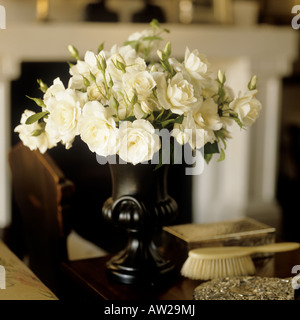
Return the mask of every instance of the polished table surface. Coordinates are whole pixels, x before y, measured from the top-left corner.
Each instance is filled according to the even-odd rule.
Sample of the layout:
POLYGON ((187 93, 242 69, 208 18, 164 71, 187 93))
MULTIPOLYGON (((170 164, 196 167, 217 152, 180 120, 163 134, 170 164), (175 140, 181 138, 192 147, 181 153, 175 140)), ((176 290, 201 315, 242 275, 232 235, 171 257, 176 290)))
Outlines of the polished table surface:
MULTIPOLYGON (((95 300, 99 299, 110 300, 193 300, 193 293, 196 287, 204 282, 189 279, 179 276, 175 278, 173 282, 159 288, 153 287, 135 287, 128 285, 113 282, 107 277, 106 270, 106 262, 110 259, 110 255, 105 257, 74 261, 62 264, 62 269, 65 275, 74 282, 76 283, 74 294, 83 297, 88 300, 90 299, 95 300)), ((299 273, 300 267, 300 249, 293 251, 274 254, 272 257, 256 259, 254 261, 256 268, 256 276, 263 276, 283 278, 291 278, 296 277, 297 273, 292 273, 292 269, 295 265, 299 265, 299 273)), ((298 292, 300 290, 296 290, 295 299, 300 299, 298 292)))

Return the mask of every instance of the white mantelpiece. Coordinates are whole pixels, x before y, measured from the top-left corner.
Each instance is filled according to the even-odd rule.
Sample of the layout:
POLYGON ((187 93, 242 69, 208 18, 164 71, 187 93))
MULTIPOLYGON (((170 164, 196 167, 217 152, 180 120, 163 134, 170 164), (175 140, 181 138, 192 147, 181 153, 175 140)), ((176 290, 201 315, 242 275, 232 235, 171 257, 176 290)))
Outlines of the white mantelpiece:
MULTIPOLYGON (((222 163, 213 162, 204 171, 202 175, 194 177, 194 218, 195 222, 214 221, 247 215, 264 214, 268 214, 268 209, 276 207, 275 192, 278 137, 278 125, 281 103, 281 79, 291 73, 293 64, 298 54, 298 35, 292 28, 260 26, 240 28, 224 26, 182 25, 175 24, 165 26, 172 31, 165 38, 172 41, 172 51, 177 57, 182 57, 187 46, 191 49, 196 48, 207 55, 212 64, 223 69, 226 73, 229 84, 241 89, 245 88, 252 74, 257 74, 259 81, 259 98, 263 104, 263 111, 259 120, 250 130, 241 133, 239 129, 234 129, 232 140, 228 142, 226 153, 227 160, 222 163), (260 211, 253 210, 260 207, 260 211)), ((10 81, 16 79, 20 74, 20 63, 24 61, 69 61, 69 54, 66 48, 68 44, 73 44, 83 53, 88 49, 94 50, 104 41, 107 49, 116 43, 122 44, 129 34, 144 29, 147 25, 131 24, 94 24, 90 23, 46 24, 29 24, 9 25, 6 30, 0 30, 0 146, 1 150, 0 155, 0 227, 10 223, 10 179, 7 155, 10 145, 9 138, 12 130, 9 119, 10 105, 10 81)))

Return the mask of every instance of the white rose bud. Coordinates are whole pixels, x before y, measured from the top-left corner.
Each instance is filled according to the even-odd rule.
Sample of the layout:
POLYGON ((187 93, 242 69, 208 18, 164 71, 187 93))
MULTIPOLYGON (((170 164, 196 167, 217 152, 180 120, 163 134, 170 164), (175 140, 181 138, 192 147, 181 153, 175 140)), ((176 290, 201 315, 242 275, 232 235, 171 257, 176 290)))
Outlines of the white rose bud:
POLYGON ((218 72, 217 79, 220 84, 224 84, 226 80, 225 74, 220 70, 218 72))
POLYGON ((72 45, 68 45, 68 51, 70 52, 71 56, 77 60, 79 60, 79 54, 77 49, 72 45))
POLYGON ((248 89, 251 91, 256 89, 257 81, 257 77, 255 74, 251 79, 248 85, 248 89))

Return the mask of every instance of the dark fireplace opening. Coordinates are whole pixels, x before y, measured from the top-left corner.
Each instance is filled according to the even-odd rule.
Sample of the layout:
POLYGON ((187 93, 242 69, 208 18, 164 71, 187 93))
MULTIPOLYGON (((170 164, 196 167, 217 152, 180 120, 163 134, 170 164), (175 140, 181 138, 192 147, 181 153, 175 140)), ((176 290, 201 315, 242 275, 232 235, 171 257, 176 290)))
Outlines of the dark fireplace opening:
POLYGON ((280 132, 279 157, 278 162, 277 196, 277 199, 281 207, 282 213, 282 237, 286 240, 300 242, 300 233, 299 229, 300 223, 299 205, 300 183, 300 108, 298 96, 299 96, 300 77, 299 72, 293 76, 283 79, 282 109, 281 113, 280 132))
MULTIPOLYGON (((120 250, 124 245, 126 236, 124 232, 112 226, 107 222, 103 220, 101 213, 102 204, 111 194, 111 181, 108 165, 100 165, 96 160, 96 155, 89 150, 87 145, 77 136, 71 149, 66 150, 64 146, 60 145, 48 151, 48 152, 62 170, 68 179, 74 182, 76 187, 76 193, 74 199, 71 220, 72 226, 74 230, 87 239, 97 244, 108 251, 113 252, 120 250)), ((39 89, 37 79, 42 79, 49 87, 56 77, 60 77, 63 83, 67 86, 69 77, 69 67, 67 63, 63 62, 24 62, 21 66, 21 77, 11 83, 11 119, 12 133, 11 137, 12 145, 16 144, 19 140, 18 134, 12 131, 18 125, 24 109, 29 109, 35 111, 39 111, 39 107, 25 96, 41 98, 43 94, 39 89)), ((177 218, 172 224, 188 223, 192 221, 192 176, 185 175, 185 165, 170 166, 168 178, 168 190, 170 195, 177 201, 179 208, 179 213, 177 218)), ((17 213, 17 208, 13 202, 13 218, 17 213)), ((15 216, 13 221, 19 221, 15 216)))

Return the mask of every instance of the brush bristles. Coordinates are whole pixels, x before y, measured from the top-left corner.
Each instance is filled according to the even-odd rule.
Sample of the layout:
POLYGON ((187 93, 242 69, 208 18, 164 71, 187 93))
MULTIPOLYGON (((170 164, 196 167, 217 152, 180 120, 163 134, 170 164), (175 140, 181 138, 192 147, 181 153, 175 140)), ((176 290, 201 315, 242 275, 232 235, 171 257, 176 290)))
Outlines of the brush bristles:
POLYGON ((250 275, 255 273, 255 267, 252 260, 250 256, 244 256, 240 257, 221 259, 204 259, 193 257, 188 257, 183 265, 181 270, 181 274, 186 277, 195 280, 207 280, 215 278, 220 278, 232 276, 250 275))

